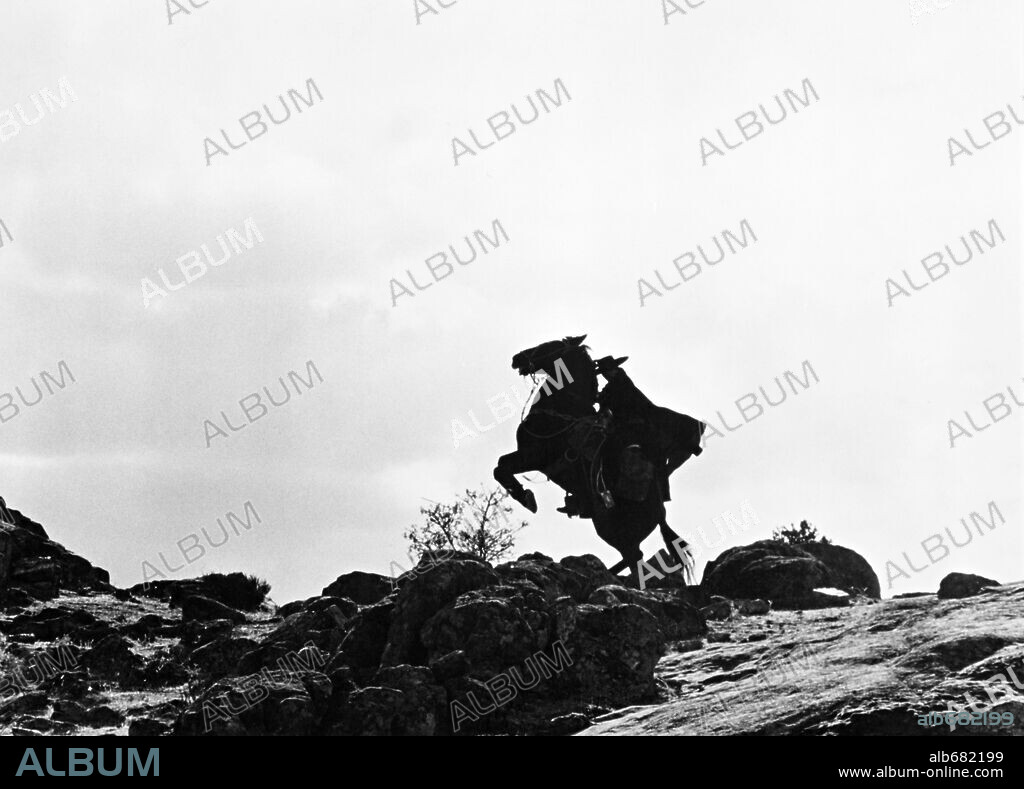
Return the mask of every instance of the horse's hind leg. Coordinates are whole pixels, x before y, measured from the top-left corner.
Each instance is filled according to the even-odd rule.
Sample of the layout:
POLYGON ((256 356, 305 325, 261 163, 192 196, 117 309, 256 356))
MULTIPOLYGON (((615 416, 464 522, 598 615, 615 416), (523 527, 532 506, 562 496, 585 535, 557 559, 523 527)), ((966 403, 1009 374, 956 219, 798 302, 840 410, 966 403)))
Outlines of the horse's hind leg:
POLYGON ((669 554, 675 556, 682 565, 685 582, 689 585, 695 584, 694 571, 694 560, 686 541, 674 532, 668 525, 666 521, 662 520, 659 525, 662 536, 669 554))
POLYGON ((524 463, 518 452, 513 452, 500 457, 493 473, 495 480, 517 501, 533 513, 537 513, 537 505, 534 493, 524 488, 520 482, 515 478, 515 474, 532 470, 532 464, 524 463))
POLYGON ((629 575, 630 585, 635 588, 639 588, 639 565, 643 558, 643 553, 637 545, 634 550, 620 551, 623 557, 621 561, 612 566, 609 570, 611 574, 616 575, 624 569, 629 569, 629 575))

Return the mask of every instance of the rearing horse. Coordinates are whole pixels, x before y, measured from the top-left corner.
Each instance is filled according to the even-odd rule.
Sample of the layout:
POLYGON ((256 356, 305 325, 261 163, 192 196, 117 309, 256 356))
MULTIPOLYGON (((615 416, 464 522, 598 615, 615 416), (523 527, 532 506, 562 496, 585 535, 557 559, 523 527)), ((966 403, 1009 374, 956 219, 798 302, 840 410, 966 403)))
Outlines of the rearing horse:
MULTIPOLYGON (((589 424, 600 431, 595 409, 598 387, 596 366, 583 342, 585 335, 548 342, 519 352, 512 358, 512 367, 522 375, 545 374, 547 378, 531 404, 529 412, 516 431, 517 451, 499 457, 493 476, 513 498, 532 512, 538 511, 535 496, 515 478, 516 474, 540 470, 566 490, 585 498, 589 517, 594 523, 598 536, 622 554, 622 561, 610 568, 614 574, 627 567, 635 584, 642 555, 640 545, 658 525, 670 555, 678 558, 686 568, 693 565, 684 541, 668 527, 661 488, 652 483, 642 501, 611 496, 604 482, 604 441, 593 456, 588 459, 570 440, 589 424)), ((609 475, 614 476, 614 468, 608 468, 609 475)), ((611 443, 622 446, 622 440, 611 443)))

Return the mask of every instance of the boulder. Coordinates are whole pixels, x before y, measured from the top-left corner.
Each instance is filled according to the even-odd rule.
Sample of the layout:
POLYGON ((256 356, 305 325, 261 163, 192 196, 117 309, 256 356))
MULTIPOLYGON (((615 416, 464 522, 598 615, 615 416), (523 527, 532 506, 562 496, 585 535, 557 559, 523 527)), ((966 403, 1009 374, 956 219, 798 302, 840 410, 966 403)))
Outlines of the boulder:
POLYGON ((227 573, 210 573, 198 578, 184 579, 166 579, 144 582, 131 587, 126 591, 137 596, 155 598, 169 602, 173 606, 180 606, 187 597, 197 595, 211 599, 232 608, 247 611, 256 611, 265 599, 267 587, 252 575, 246 575, 240 572, 227 573))
POLYGON ((667 640, 683 640, 702 635, 707 631, 705 618, 700 611, 671 592, 653 590, 641 591, 619 585, 602 586, 592 593, 587 602, 599 605, 617 605, 631 603, 640 606, 655 616, 664 635, 667 640))
POLYGON ((728 599, 717 595, 712 595, 709 604, 700 609, 700 613, 707 619, 720 620, 728 619, 732 614, 732 605, 728 599))
POLYGON ((208 735, 239 735, 278 736, 314 734, 327 710, 332 688, 329 678, 318 672, 287 673, 278 671, 224 679, 210 686, 184 710, 175 723, 174 734, 187 736, 208 735))
POLYGON ((477 559, 455 558, 435 564, 425 571, 403 581, 396 598, 386 646, 381 657, 381 665, 426 665, 427 651, 420 638, 420 630, 430 617, 459 596, 467 592, 498 584, 498 577, 491 566, 477 559))
POLYGON ((422 628, 421 639, 426 649, 426 661, 431 663, 456 650, 461 650, 467 659, 473 675, 485 679, 501 671, 507 666, 520 662, 546 643, 546 627, 539 633, 534 631, 523 612, 524 602, 513 595, 494 594, 492 589, 464 594, 428 620, 422 628))
POLYGON ((16 616, 8 623, 0 623, 0 629, 13 636, 26 636, 37 641, 53 641, 65 636, 74 642, 85 642, 98 640, 113 632, 113 628, 108 624, 87 611, 79 609, 71 609, 64 606, 55 606, 16 616))
POLYGON ((386 599, 377 604, 365 607, 354 617, 340 646, 348 664, 357 670, 375 671, 381 662, 381 657, 386 647, 395 605, 394 600, 386 599))
POLYGON ((0 588, 20 589, 36 600, 48 600, 56 596, 61 588, 77 592, 109 589, 109 574, 50 539, 42 526, 15 510, 10 510, 13 522, 0 522, 0 588))
POLYGON ((861 555, 850 549, 829 543, 812 542, 800 545, 800 547, 823 563, 829 570, 831 580, 828 585, 836 587, 852 594, 859 594, 879 600, 881 596, 879 579, 869 564, 861 555))
POLYGON ((975 595, 990 587, 1000 586, 999 582, 994 580, 971 574, 957 573, 950 573, 941 580, 937 594, 938 599, 956 599, 975 595))
POLYGON ((391 594, 394 589, 391 579, 379 574, 359 571, 342 574, 333 582, 322 590, 322 596, 345 597, 360 605, 371 605, 378 602, 391 594))
POLYGON ((495 571, 504 583, 515 585, 529 583, 543 592, 548 603, 564 596, 570 596, 577 602, 585 602, 593 591, 602 586, 619 583, 618 579, 610 573, 601 561, 594 555, 569 556, 556 563, 548 556, 538 553, 522 555, 516 561, 496 566, 495 571))
POLYGON ((655 691, 654 668, 664 651, 665 638, 655 617, 641 606, 628 604, 614 606, 578 605, 564 600, 557 610, 556 641, 548 648, 553 666, 544 666, 553 691, 542 691, 557 696, 573 695, 594 701, 603 701, 622 706, 651 697, 655 691), (572 662, 569 666, 555 671, 566 659, 572 662), (558 643, 564 651, 561 656, 558 651, 558 643))
POLYGON ((244 614, 224 604, 210 598, 199 595, 192 595, 185 598, 181 605, 182 617, 183 621, 196 621, 227 620, 236 624, 242 624, 246 622, 246 618, 244 614))
POLYGON ((769 600, 775 608, 814 608, 849 602, 813 592, 820 588, 837 588, 850 595, 880 596, 877 577, 865 561, 854 552, 839 546, 817 544, 795 545, 773 540, 763 540, 744 546, 729 549, 707 565, 702 583, 705 592, 733 599, 761 598, 769 600))
POLYGON ((371 686, 351 693, 341 713, 339 724, 331 731, 335 734, 391 736, 430 736, 440 733, 446 724, 446 694, 428 669, 403 665, 382 668, 373 679, 371 686))
POLYGON ((79 661, 82 667, 87 670, 90 677, 118 682, 127 687, 134 687, 141 684, 141 673, 144 664, 142 658, 133 651, 129 641, 119 634, 112 633, 84 652, 79 661))
POLYGON ((746 616, 767 614, 771 609, 771 602, 761 599, 741 599, 733 601, 736 611, 740 614, 746 616))
POLYGON ((205 674, 213 678, 219 678, 232 673, 242 656, 256 649, 259 644, 250 638, 241 638, 221 637, 194 650, 189 656, 190 662, 196 666, 205 674))

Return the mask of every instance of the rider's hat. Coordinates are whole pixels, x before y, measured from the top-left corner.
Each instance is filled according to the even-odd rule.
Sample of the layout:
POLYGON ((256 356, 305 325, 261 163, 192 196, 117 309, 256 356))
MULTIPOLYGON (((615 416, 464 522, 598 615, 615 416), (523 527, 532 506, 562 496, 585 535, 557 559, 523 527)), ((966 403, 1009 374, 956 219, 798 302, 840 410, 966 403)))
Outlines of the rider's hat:
POLYGON ((607 356, 595 361, 595 369, 598 374, 605 374, 620 367, 629 357, 627 356, 615 358, 607 356))

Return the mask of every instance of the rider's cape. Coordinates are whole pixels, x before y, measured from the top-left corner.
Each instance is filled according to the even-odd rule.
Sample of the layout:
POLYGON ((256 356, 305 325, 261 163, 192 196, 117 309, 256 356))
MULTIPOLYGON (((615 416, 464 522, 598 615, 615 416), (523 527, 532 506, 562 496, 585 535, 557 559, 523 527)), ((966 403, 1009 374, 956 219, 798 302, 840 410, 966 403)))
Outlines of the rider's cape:
POLYGON ((648 453, 656 457, 667 458, 670 454, 687 459, 702 452, 701 437, 706 427, 704 423, 692 417, 655 404, 640 391, 625 372, 621 367, 607 383, 597 399, 602 408, 610 409, 616 422, 626 419, 635 425, 640 434, 640 439, 648 453))

